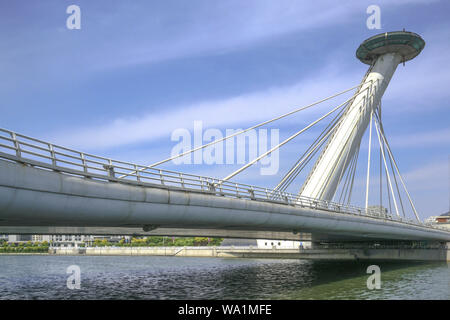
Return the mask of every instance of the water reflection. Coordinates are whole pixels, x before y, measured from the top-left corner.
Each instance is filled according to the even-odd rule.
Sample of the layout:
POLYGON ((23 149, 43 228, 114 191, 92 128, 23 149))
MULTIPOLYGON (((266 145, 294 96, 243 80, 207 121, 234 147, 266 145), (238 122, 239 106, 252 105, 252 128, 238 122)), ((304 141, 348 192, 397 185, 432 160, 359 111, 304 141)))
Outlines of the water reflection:
POLYGON ((380 261, 375 262, 290 260, 244 259, 193 258, 169 257, 98 257, 76 256, 69 257, 53 256, 0 256, 0 299, 7 299, 450 299, 450 269, 446 263, 394 262, 380 261), (372 264, 380 265, 382 275, 382 290, 367 290, 366 283, 368 276, 365 269, 372 264), (66 286, 67 275, 66 268, 73 263, 81 267, 81 290, 69 290, 66 286))

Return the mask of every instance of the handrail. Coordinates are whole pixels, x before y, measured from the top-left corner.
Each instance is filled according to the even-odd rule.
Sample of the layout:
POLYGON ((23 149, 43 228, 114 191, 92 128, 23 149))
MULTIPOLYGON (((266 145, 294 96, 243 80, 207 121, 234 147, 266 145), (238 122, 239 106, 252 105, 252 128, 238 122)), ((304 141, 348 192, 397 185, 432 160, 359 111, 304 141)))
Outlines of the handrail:
POLYGON ((115 160, 74 150, 0 128, 0 158, 57 171, 63 173, 73 174, 88 178, 102 179, 115 182, 145 186, 168 188, 198 192, 228 197, 276 203, 297 207, 309 207, 313 209, 319 209, 338 214, 349 214, 396 222, 437 229, 446 230, 445 228, 416 221, 404 219, 387 214, 382 214, 378 209, 372 208, 367 209, 351 205, 311 198, 278 190, 271 189, 209 177, 174 171, 152 168, 128 162, 115 160), (124 177, 119 177, 123 170, 129 171, 138 169, 135 173, 129 173, 124 177), (146 171, 140 170, 145 167, 146 171))

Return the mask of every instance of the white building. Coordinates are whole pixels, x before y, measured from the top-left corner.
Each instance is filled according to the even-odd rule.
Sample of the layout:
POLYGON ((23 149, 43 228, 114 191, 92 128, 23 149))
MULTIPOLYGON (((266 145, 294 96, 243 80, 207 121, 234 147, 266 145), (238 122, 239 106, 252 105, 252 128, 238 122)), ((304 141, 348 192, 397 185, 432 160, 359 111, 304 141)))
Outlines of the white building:
POLYGON ((436 220, 437 216, 431 216, 424 220, 425 223, 429 223, 432 224, 436 223, 436 220))
POLYGON ((5 238, 8 242, 12 243, 25 242, 32 241, 32 235, 6 235, 5 238))
POLYGON ((265 249, 291 249, 310 248, 311 246, 311 242, 299 241, 291 241, 275 240, 259 239, 258 238, 257 243, 258 248, 265 249))
POLYGON ((450 229, 450 212, 449 212, 436 216, 432 216, 426 219, 425 218, 425 223, 433 224, 435 225, 449 229, 450 229))
POLYGON ((60 234, 56 235, 0 235, 0 239, 5 239, 8 243, 29 242, 27 241, 36 242, 40 242, 47 241, 51 246, 58 247, 77 247, 81 245, 92 245, 93 242, 98 239, 101 240, 106 240, 110 242, 117 242, 124 238, 128 241, 132 240, 130 236, 103 236, 81 235, 63 235, 60 234))
POLYGON ((50 243, 52 247, 77 247, 81 245, 83 245, 87 242, 93 241, 92 236, 86 235, 63 235, 60 234, 56 235, 50 235, 50 240, 48 240, 50 243))

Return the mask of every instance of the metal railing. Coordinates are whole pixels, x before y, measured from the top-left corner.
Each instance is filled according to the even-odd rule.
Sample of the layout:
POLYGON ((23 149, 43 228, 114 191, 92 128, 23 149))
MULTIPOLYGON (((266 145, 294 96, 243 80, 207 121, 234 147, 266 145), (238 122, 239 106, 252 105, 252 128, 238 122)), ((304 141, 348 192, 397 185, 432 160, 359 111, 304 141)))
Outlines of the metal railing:
POLYGON ((272 189, 228 181, 221 181, 220 179, 148 167, 128 162, 114 160, 78 151, 67 148, 0 128, 0 158, 71 175, 79 176, 90 179, 137 185, 205 193, 219 196, 253 200, 328 211, 333 213, 359 215, 378 219, 402 222, 403 223, 445 230, 447 229, 404 218, 382 213, 378 210, 373 208, 368 209, 324 200, 310 198, 272 189))

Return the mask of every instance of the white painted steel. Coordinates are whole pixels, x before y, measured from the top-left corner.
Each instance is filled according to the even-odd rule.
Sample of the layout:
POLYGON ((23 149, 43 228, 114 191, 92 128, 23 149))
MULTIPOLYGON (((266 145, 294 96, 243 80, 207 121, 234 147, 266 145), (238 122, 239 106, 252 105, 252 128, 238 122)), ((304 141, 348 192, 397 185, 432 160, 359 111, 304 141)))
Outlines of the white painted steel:
POLYGON ((387 148, 389 156, 394 164, 394 166, 402 184, 414 213, 417 220, 420 221, 417 211, 409 193, 406 187, 406 185, 402 177, 397 164, 391 150, 388 142, 383 132, 382 125, 379 121, 380 129, 380 133, 387 148))
POLYGON ((387 164, 385 155, 384 150, 384 145, 380 137, 380 132, 376 122, 375 121, 375 126, 378 139, 380 147, 380 151, 382 156, 383 161, 386 172, 386 175, 388 183, 389 188, 388 192, 390 191, 391 193, 395 208, 397 216, 400 216, 393 188, 392 187, 392 183, 390 177, 389 170, 387 164))
POLYGON ((304 206, 227 197, 214 194, 168 188, 142 186, 89 179, 23 165, 17 163, 0 160, 0 226, 34 226, 133 227, 140 228, 144 227, 236 229, 308 232, 322 234, 334 235, 344 238, 359 239, 450 240, 450 232, 407 221, 387 219, 381 216, 371 216, 346 213, 321 207, 319 203, 310 203, 304 206))
POLYGON ((178 172, 154 169, 130 175, 125 179, 120 179, 115 176, 131 168, 140 169, 139 165, 94 156, 0 129, 0 226, 133 227, 150 229, 157 226, 169 228, 190 228, 239 229, 270 231, 286 231, 313 232, 342 237, 402 239, 450 239, 450 233, 421 223, 386 215, 380 216, 379 212, 341 204, 299 196, 249 185, 227 182, 217 186, 217 179, 186 174, 178 172))
POLYGON ((371 113, 378 104, 389 82, 399 63, 402 59, 400 55, 393 53, 388 53, 378 58, 373 66, 366 75, 364 82, 359 91, 364 99, 354 101, 348 108, 340 125, 320 155, 314 166, 303 185, 299 193, 302 196, 325 200, 332 200, 340 181, 340 172, 345 171, 354 155, 365 131, 368 125, 371 113))

